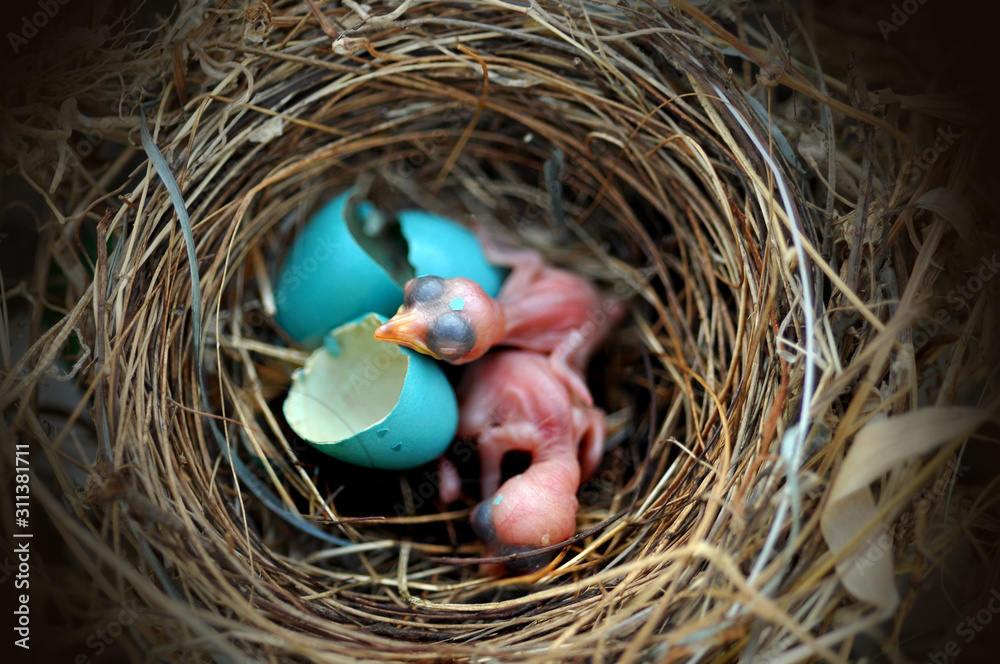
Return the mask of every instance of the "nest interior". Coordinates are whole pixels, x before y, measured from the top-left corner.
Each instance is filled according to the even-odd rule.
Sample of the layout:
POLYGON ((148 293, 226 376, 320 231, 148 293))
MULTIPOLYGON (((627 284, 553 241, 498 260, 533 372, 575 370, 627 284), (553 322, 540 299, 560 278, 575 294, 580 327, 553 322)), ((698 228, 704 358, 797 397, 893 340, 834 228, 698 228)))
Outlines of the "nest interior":
MULTIPOLYGON (((849 594, 819 516, 856 433, 872 420, 953 402, 963 388, 988 403, 986 351, 972 342, 993 320, 981 297, 950 311, 949 337, 920 328, 928 290, 946 293, 945 248, 973 256, 983 237, 953 218, 955 200, 930 193, 947 165, 961 163, 965 142, 927 164, 915 148, 939 129, 930 121, 909 125, 891 99, 873 104, 861 81, 818 76, 807 52, 764 57, 766 37, 752 28, 740 40, 691 6, 457 2, 323 8, 281 1, 242 8, 181 7, 134 53, 115 43, 80 68, 91 89, 30 120, 11 112, 14 141, 36 141, 18 158, 20 173, 48 196, 53 261, 62 274, 62 315, 42 334, 4 381, 5 428, 38 442, 49 468, 38 499, 90 574, 64 591, 98 613, 106 601, 134 597, 145 607, 130 635, 135 650, 169 656, 355 661, 452 660, 569 661, 709 659, 764 654, 776 661, 846 661, 859 634, 888 620, 887 643, 896 648, 906 611, 887 612, 849 594), (546 571, 512 579, 481 578, 467 508, 441 511, 432 466, 398 474, 348 468, 316 453, 284 425, 279 404, 304 356, 274 323, 274 279, 291 240, 323 202, 358 185, 388 210, 414 206, 478 223, 596 281, 630 313, 594 361, 590 379, 609 420, 609 448, 597 473, 581 488, 578 534, 546 571), (22 394, 38 390, 50 366, 63 366, 82 399, 59 429, 41 427, 22 394), (56 134, 38 134, 47 118, 56 134)), ((933 515, 943 497, 926 486, 955 472, 956 437, 980 421, 962 410, 963 425, 878 483, 879 518, 858 528, 854 546, 885 524, 893 525, 894 564, 919 579, 934 562, 911 557, 903 546, 918 538, 928 552, 939 544, 897 509, 919 497, 933 515)))

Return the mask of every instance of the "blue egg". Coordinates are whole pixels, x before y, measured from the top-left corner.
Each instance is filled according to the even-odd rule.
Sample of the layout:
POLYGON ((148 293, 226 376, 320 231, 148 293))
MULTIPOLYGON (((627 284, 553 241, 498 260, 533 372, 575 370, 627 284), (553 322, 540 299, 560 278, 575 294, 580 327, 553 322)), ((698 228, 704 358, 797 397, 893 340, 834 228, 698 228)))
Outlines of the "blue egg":
POLYGON ((433 274, 444 278, 463 277, 475 280, 492 297, 498 294, 506 271, 488 263, 476 234, 455 221, 419 210, 404 210, 398 214, 398 227, 383 224, 374 206, 365 200, 357 204, 350 219, 348 201, 353 192, 349 190, 325 205, 295 238, 275 283, 277 322, 293 340, 309 349, 318 347, 330 330, 367 312, 391 317, 403 302, 403 284, 411 277, 433 274))
POLYGON ((332 330, 323 346, 314 351, 302 369, 295 372, 291 388, 282 406, 287 422, 297 434, 321 452, 343 461, 365 467, 392 470, 405 470, 429 462, 443 454, 454 437, 458 422, 458 409, 455 394, 442 369, 434 360, 409 349, 375 340, 373 330, 387 319, 376 314, 368 314, 332 330))

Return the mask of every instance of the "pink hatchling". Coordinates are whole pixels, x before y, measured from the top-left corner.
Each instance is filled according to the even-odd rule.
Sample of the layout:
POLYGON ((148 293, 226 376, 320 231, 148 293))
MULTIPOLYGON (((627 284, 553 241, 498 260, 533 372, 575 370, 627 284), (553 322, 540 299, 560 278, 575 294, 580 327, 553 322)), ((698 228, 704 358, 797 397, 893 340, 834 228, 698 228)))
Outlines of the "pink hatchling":
MULTIPOLYGON (((476 439, 480 457, 482 501, 474 510, 472 520, 474 530, 485 545, 486 557, 506 555, 558 543, 574 535, 578 505, 576 495, 580 483, 594 471, 601 459, 605 424, 604 413, 575 399, 544 355, 532 351, 500 350, 469 366, 459 384, 459 438, 476 439), (501 464, 505 453, 517 450, 531 454, 530 466, 524 472, 501 483, 501 464)), ((441 496, 447 503, 459 496, 458 478, 453 471, 442 473, 441 496)), ((545 554, 509 562, 508 571, 527 572, 544 564, 551 557, 545 554)), ((488 565, 484 571, 495 574, 504 572, 501 565, 488 565)))

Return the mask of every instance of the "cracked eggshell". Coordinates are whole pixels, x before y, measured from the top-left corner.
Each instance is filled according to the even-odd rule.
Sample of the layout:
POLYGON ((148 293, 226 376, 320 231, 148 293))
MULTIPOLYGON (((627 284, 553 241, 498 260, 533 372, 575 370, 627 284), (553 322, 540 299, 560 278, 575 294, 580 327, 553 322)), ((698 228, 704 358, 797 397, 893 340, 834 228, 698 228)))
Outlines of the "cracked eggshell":
POLYGON ((414 266, 415 276, 435 275, 444 278, 463 277, 473 280, 491 297, 497 297, 507 271, 489 263, 478 238, 472 231, 450 219, 420 210, 403 210, 398 215, 400 229, 407 241, 409 262, 414 266))
MULTIPOLYGON (((325 335, 335 327, 369 311, 392 315, 402 300, 402 289, 384 268, 365 251, 346 225, 345 214, 348 199, 353 192, 348 191, 324 206, 309 222, 294 240, 275 284, 276 319, 279 325, 297 342, 308 348, 315 348, 321 344, 325 335)), ((359 214, 365 214, 374 208, 367 202, 358 206, 359 214)))
POLYGON ((387 319, 372 312, 331 331, 322 347, 313 352, 303 367, 295 372, 291 388, 283 404, 284 417, 295 432, 321 452, 359 466, 402 471, 428 462, 442 455, 455 436, 458 420, 457 401, 453 390, 442 370, 433 359, 402 347, 377 341, 373 338, 374 330, 387 319))
POLYGON ((355 207, 361 225, 352 231, 345 217, 348 200, 353 193, 350 189, 324 206, 295 238, 276 281, 274 290, 278 324, 298 343, 310 349, 318 347, 331 329, 368 312, 392 316, 403 302, 403 285, 409 277, 433 274, 444 278, 464 277, 476 280, 491 297, 498 294, 505 271, 488 263, 476 234, 455 221, 418 210, 408 210, 398 213, 398 235, 405 246, 392 246, 372 237, 358 237, 366 223, 378 221, 378 213, 370 202, 364 201, 355 207), (375 257, 368 249, 381 255, 375 257))

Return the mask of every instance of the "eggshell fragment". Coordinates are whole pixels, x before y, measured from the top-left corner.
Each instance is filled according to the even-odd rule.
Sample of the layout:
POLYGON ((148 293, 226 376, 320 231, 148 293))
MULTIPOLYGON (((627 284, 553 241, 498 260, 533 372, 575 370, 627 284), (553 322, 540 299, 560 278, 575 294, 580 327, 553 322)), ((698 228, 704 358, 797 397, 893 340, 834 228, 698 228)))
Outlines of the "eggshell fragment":
POLYGON ((441 456, 454 437, 458 420, 457 403, 454 392, 442 370, 433 359, 397 345, 379 342, 372 337, 375 330, 386 318, 370 313, 332 330, 324 346, 313 352, 303 367, 294 374, 291 388, 283 406, 285 418, 295 432, 323 453, 356 465, 380 469, 401 470, 419 466, 441 456))
MULTIPOLYGON (((402 287, 363 248, 351 232, 344 218, 346 205, 352 192, 346 192, 322 208, 295 238, 275 285, 275 297, 278 324, 296 341, 308 348, 317 348, 325 335, 335 327, 369 311, 390 315, 397 309, 402 299, 402 287)), ((371 204, 363 203, 358 206, 358 214, 364 215, 373 211, 371 204)))
POLYGON ((409 261, 414 267, 415 276, 435 275, 444 278, 463 277, 476 281, 491 298, 498 295, 506 271, 493 265, 488 262, 478 238, 472 231, 450 219, 419 210, 403 210, 398 216, 401 231, 407 241, 409 261))

